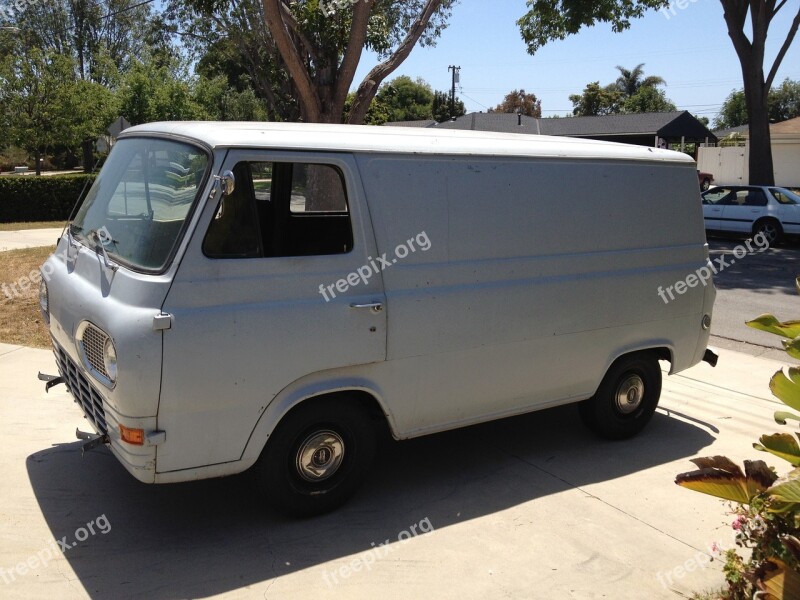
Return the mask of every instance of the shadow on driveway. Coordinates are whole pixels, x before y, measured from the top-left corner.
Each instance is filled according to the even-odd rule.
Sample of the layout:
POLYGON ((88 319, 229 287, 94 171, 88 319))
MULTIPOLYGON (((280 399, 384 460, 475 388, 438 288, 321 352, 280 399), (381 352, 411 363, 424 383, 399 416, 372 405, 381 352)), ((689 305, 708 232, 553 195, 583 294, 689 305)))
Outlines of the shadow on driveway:
POLYGON ((387 442, 370 479, 352 501, 337 512, 309 520, 288 520, 260 507, 248 475, 183 484, 148 486, 133 480, 105 447, 81 458, 79 442, 66 444, 32 454, 27 460, 28 473, 41 510, 55 539, 75 539, 75 531, 103 514, 112 527, 106 536, 98 532, 64 554, 88 594, 93 598, 144 597, 155 599, 211 596, 313 567, 320 571, 320 588, 324 588, 322 564, 366 551, 390 538, 395 544, 399 533, 427 518, 436 530, 574 488, 619 477, 694 455, 715 439, 706 429, 657 413, 644 433, 631 441, 612 443, 596 439, 581 427, 574 406, 568 406, 401 443, 387 442))

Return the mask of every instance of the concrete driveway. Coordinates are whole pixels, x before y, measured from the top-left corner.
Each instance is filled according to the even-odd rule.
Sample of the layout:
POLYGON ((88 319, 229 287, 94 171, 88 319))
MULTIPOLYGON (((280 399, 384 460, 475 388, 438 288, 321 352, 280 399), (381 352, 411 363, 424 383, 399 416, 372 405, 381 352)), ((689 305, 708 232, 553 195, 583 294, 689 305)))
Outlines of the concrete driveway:
POLYGON ((690 457, 726 454, 736 459, 761 458, 783 470, 781 463, 751 449, 760 433, 779 429, 770 416, 779 403, 770 399, 766 381, 782 363, 723 350, 717 370, 704 364, 666 381, 661 407, 646 431, 634 440, 614 444, 594 438, 583 429, 572 406, 402 443, 388 443, 370 480, 349 504, 334 514, 296 522, 261 509, 247 476, 158 487, 136 483, 104 447, 82 456, 73 430, 89 427, 61 385, 46 395, 36 371, 56 372, 50 352, 0 344, 0 444, 0 595, 4 598, 308 598, 387 599, 674 598, 721 585, 721 561, 710 562, 710 546, 731 546, 730 519, 720 501, 674 486, 674 475, 691 468, 690 457))
POLYGON ((34 229, 11 231, 0 231, 0 251, 4 251, 35 247, 48 246, 55 246, 58 239, 62 232, 62 228, 48 228, 44 229, 34 229))

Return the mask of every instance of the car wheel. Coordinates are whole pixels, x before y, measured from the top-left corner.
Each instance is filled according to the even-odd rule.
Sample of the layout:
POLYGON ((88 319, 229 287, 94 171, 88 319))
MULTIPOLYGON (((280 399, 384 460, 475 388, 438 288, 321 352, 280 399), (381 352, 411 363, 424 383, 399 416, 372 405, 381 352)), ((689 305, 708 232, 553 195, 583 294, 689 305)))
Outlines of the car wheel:
POLYGON ((280 423, 268 442, 254 469, 259 489, 266 501, 279 511, 290 516, 305 517, 322 514, 337 508, 353 495, 367 474, 375 456, 377 435, 368 414, 352 403, 338 400, 311 400, 302 404, 290 412, 280 423))
POLYGON ((706 191, 711 188, 709 187, 711 186, 711 182, 709 178, 704 178, 701 185, 701 189, 702 191, 706 191))
POLYGON ((753 229, 753 236, 761 234, 766 238, 770 246, 774 246, 779 244, 783 236, 783 230, 779 222, 772 219, 765 219, 755 223, 753 229))
POLYGON ((579 412, 584 423, 594 432, 604 438, 617 440, 632 437, 641 431, 650 420, 659 402, 662 382, 661 370, 656 355, 650 352, 644 352, 622 357, 613 363, 603 379, 595 395, 579 405, 579 412))

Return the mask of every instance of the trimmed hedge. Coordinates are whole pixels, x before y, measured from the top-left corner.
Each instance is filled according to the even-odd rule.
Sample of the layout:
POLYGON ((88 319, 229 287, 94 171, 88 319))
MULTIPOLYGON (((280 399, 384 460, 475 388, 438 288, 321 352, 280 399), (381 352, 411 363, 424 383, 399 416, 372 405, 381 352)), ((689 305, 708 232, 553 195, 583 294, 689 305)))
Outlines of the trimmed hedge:
POLYGON ((16 175, 0 177, 0 223, 47 221, 63 221, 67 220, 82 191, 87 193, 96 175, 92 174, 70 174, 53 176, 16 175))

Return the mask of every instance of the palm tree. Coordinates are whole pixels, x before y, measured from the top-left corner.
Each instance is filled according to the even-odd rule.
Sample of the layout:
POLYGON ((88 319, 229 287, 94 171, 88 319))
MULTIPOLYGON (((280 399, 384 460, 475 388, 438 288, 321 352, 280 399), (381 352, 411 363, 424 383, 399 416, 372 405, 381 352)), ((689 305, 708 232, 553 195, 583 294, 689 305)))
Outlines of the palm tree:
POLYGON ((645 78, 643 68, 645 63, 641 63, 631 70, 629 70, 621 66, 615 68, 620 72, 620 76, 615 83, 616 87, 623 93, 626 98, 632 97, 643 87, 656 87, 666 84, 665 80, 658 76, 649 76, 645 78))

